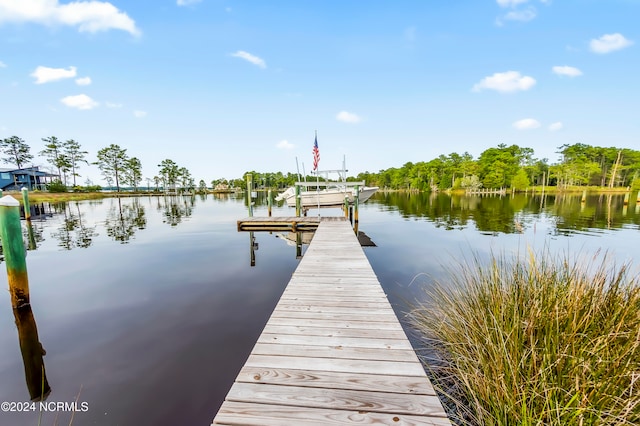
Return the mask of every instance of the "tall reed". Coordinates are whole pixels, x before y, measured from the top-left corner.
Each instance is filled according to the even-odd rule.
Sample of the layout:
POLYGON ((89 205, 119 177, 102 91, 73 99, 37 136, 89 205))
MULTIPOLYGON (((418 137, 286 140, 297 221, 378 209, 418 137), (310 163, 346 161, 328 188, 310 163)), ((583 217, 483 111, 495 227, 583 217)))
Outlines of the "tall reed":
POLYGON ((448 269, 449 281, 435 284, 435 289, 428 291, 427 302, 417 305, 408 316, 433 356, 439 359, 431 371, 446 385, 443 389, 458 408, 460 422, 484 425, 640 425, 640 280, 638 275, 631 276, 628 263, 619 267, 607 256, 599 253, 589 259, 554 258, 546 251, 538 254, 530 252, 526 260, 495 255, 487 265, 476 257, 448 269))

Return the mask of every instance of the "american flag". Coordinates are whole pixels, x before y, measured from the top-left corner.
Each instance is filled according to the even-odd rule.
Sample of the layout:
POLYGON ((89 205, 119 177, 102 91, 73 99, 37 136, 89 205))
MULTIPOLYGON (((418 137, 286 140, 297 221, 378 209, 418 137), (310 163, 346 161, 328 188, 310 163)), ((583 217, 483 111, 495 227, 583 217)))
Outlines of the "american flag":
POLYGON ((317 135, 316 134, 313 150, 312 149, 313 155, 313 170, 315 171, 317 170, 320 157, 317 139, 317 135))

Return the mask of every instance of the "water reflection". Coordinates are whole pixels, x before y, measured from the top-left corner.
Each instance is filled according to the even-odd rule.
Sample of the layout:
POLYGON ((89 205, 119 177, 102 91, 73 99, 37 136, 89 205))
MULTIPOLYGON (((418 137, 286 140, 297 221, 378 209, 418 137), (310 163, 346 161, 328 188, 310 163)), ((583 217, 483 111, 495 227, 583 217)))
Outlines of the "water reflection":
POLYGON ((189 196, 167 195, 163 197, 163 203, 161 203, 161 197, 158 198, 157 209, 163 213, 163 223, 166 223, 173 227, 181 223, 184 217, 190 217, 192 214, 196 199, 195 195, 189 196))
POLYGON ((55 232, 52 232, 51 235, 58 240, 58 246, 65 250, 70 250, 74 248, 87 248, 92 244, 93 238, 98 235, 95 230, 96 226, 87 226, 83 221, 83 213, 81 213, 79 203, 75 202, 75 211, 73 211, 70 201, 54 204, 54 209, 57 214, 63 214, 62 222, 55 232))
POLYGON ((19 308, 13 309, 15 319, 15 323, 18 331, 19 341, 23 362, 27 387, 32 401, 36 401, 45 400, 51 391, 46 375, 43 357, 46 353, 42 345, 39 340, 37 328, 34 316, 30 305, 26 305, 19 308))
POLYGON ((117 197, 117 205, 112 205, 108 212, 104 224, 107 235, 117 241, 126 245, 135 234, 137 230, 145 229, 147 221, 144 208, 140 203, 140 198, 131 198, 129 203, 123 204, 121 198, 117 197))
POLYGON ((624 194, 609 194, 589 195, 583 203, 580 194, 561 194, 533 195, 518 194, 507 196, 462 196, 442 194, 408 194, 394 192, 376 194, 370 202, 382 204, 389 210, 396 210, 405 218, 423 218, 434 223, 436 227, 448 230, 462 230, 473 224, 478 231, 490 235, 520 233, 535 226, 536 221, 541 217, 554 217, 555 225, 551 235, 569 235, 575 233, 589 233, 599 229, 615 230, 630 225, 640 225, 639 204, 633 210, 624 205, 624 194))

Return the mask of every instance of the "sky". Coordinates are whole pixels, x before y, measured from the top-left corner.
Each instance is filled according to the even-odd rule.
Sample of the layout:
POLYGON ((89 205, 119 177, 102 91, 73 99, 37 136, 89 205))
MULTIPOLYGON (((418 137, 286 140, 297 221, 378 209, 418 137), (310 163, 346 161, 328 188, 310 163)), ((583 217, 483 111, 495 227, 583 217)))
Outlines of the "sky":
MULTIPOLYGON (((45 136, 77 140, 93 162, 99 149, 116 143, 141 160, 144 179, 158 175, 158 163, 167 158, 189 169, 196 181, 241 177, 245 171, 296 173, 296 161, 308 173, 312 167, 312 149, 316 130, 322 170, 341 168, 344 157, 350 175, 430 160, 442 154, 469 152, 475 158, 486 149, 502 143, 534 148, 535 157, 558 161, 558 146, 577 143, 640 149, 640 0, 273 0, 132 0, 126 1, 0 0, 0 139, 16 135, 30 145, 35 165, 50 166, 40 154, 45 136)), ((105 183, 97 167, 82 165, 80 182, 105 183)))

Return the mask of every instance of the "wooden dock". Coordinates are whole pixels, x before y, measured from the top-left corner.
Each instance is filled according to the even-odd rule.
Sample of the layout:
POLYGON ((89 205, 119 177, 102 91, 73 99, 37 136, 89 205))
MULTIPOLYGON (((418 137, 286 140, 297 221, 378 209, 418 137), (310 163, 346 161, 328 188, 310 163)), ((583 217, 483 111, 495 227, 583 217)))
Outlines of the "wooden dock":
MULTIPOLYGON (((292 231, 292 232, 313 230, 317 229, 321 219, 317 217, 293 217, 247 217, 237 221, 237 227, 238 231, 292 231)), ((326 219, 330 218, 322 218, 326 219)))
POLYGON ((344 220, 325 221, 323 217, 309 247, 214 420, 214 425, 321 425, 330 424, 451 425, 440 402, 400 324, 348 221, 344 220))

